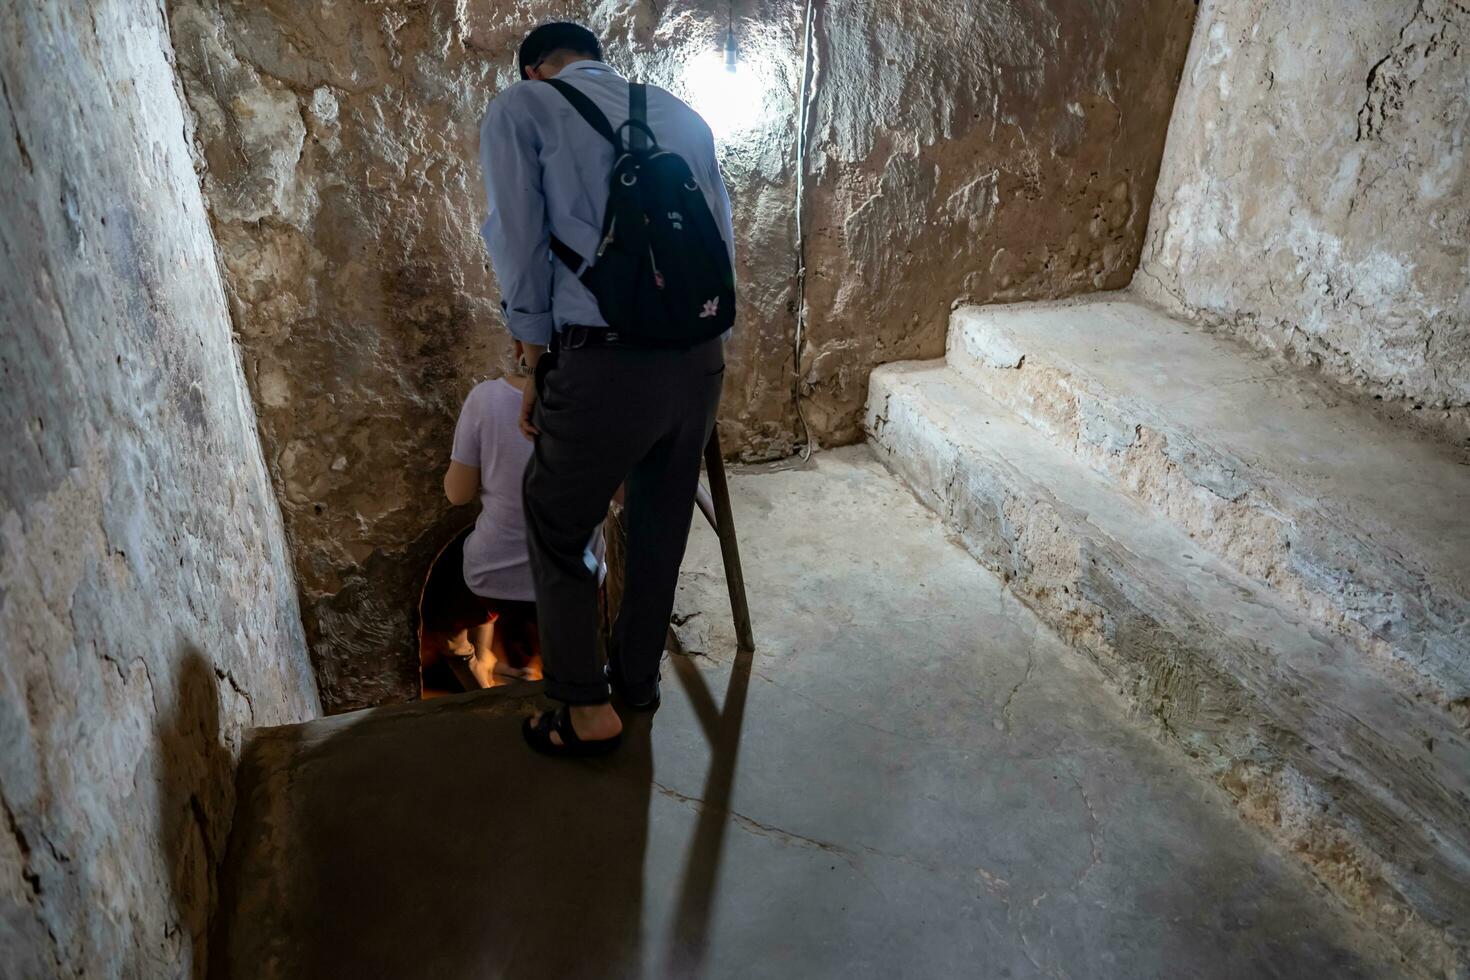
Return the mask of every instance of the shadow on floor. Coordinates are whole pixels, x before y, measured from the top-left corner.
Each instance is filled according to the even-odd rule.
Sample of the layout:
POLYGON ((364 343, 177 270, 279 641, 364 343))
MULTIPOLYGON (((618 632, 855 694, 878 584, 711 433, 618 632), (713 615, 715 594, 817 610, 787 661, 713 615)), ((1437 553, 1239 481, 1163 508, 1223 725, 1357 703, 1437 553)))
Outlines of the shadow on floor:
POLYGON ((711 760, 702 793, 700 810, 680 885, 670 958, 670 972, 676 976, 694 976, 700 974, 708 950, 712 905, 716 890, 726 833, 730 825, 731 796, 737 765, 753 654, 749 651, 736 652, 722 709, 717 706, 702 674, 695 668, 690 658, 679 654, 676 638, 669 639, 676 654, 670 659, 710 747, 711 760))
POLYGON ((749 678, 749 655, 739 656, 721 706, 688 656, 673 656, 672 666, 709 742, 710 762, 680 877, 649 885, 677 893, 673 928, 644 929, 644 875, 653 769, 652 736, 657 717, 624 712, 625 745, 611 758, 585 761, 547 760, 526 750, 519 734, 520 719, 540 705, 536 685, 519 685, 261 733, 242 763, 239 817, 227 867, 221 906, 228 923, 216 937, 214 977, 430 977, 601 978, 699 974, 704 965, 726 837, 749 678))
POLYGON ((329 730, 305 725, 263 739, 242 774, 242 819, 254 829, 231 842, 228 897, 231 926, 214 973, 215 977, 517 977, 624 977, 642 974, 643 870, 652 779, 651 724, 646 715, 627 718, 623 748, 610 760, 547 760, 528 751, 519 734, 520 719, 538 706, 534 686, 521 685, 334 721, 329 730))

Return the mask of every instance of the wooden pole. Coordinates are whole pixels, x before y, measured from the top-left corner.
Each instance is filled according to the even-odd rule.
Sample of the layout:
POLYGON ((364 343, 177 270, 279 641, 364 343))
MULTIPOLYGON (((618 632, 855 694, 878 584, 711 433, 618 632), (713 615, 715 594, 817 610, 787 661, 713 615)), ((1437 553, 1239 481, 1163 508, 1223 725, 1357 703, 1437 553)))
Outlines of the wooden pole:
MULTIPOLYGON (((752 652, 755 646, 726 475, 717 429, 712 432, 705 450, 705 466, 709 481, 713 517, 711 521, 720 543, 736 634, 738 649, 743 652, 752 652)), ((709 520, 711 516, 700 499, 701 509, 709 520)))

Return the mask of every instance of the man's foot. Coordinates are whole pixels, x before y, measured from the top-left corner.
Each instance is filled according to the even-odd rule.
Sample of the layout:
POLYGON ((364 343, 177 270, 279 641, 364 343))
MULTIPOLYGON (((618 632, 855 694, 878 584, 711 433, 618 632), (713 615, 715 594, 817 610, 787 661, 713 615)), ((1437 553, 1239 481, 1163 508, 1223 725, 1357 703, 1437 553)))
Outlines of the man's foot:
POLYGON ((526 718, 522 726, 523 736, 532 749, 547 755, 577 757, 598 756, 610 753, 620 745, 622 737, 620 720, 608 705, 577 707, 565 707, 530 718, 526 718), (574 720, 574 713, 581 719, 574 720))
MULTIPOLYGON (((578 705, 566 707, 574 734, 582 743, 612 740, 622 733, 622 721, 609 703, 595 705, 578 705)), ((534 728, 541 727, 546 716, 556 712, 541 712, 531 718, 528 723, 534 728)), ((552 746, 562 747, 564 743, 560 732, 553 729, 548 736, 552 746)))

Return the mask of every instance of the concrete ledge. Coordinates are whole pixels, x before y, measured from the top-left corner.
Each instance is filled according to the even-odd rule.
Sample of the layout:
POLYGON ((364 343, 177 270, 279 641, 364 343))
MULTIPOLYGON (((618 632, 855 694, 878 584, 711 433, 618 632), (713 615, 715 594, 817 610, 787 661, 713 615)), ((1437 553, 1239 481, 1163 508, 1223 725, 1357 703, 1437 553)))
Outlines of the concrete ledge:
POLYGON ((947 361, 954 370, 1034 428, 1170 520, 1231 566, 1290 600, 1308 619, 1348 638, 1404 690, 1440 705, 1464 728, 1470 725, 1470 479, 1470 469, 1447 444, 1392 426, 1326 387, 1120 294, 1070 302, 960 308, 952 317, 947 361))
MULTIPOLYGON (((299 724, 255 730, 243 753, 237 776, 236 810, 221 876, 218 909, 210 945, 210 977, 220 980, 272 980, 327 975, 314 957, 335 950, 350 961, 369 940, 352 934, 353 923, 342 907, 363 901, 362 895, 335 895, 322 887, 323 870, 340 854, 327 854, 314 833, 330 812, 352 812, 368 800, 394 794, 398 787, 375 784, 370 778, 407 768, 444 769, 446 757, 463 762, 467 785, 493 781, 497 768, 477 756, 483 729, 497 723, 506 744, 513 745, 519 716, 529 713, 542 688, 540 682, 513 684, 472 693, 351 712, 299 724), (339 777, 344 770, 358 773, 357 783, 339 777), (406 766, 402 757, 416 751, 422 756, 406 766)), ((349 863, 369 867, 380 860, 391 867, 418 859, 433 868, 434 848, 416 848, 400 834, 403 826, 412 826, 429 841, 453 834, 463 835, 466 848, 482 843, 474 826, 442 825, 443 800, 403 793, 402 810, 423 809, 417 819, 402 822, 370 851, 349 852, 349 863)), ((404 901, 404 922, 418 914, 405 897, 388 892, 382 902, 404 901)), ((456 896, 443 896, 447 916, 456 896)), ((366 838, 384 828, 363 827, 366 838)), ((506 753, 515 762, 529 753, 506 753)), ((361 975, 348 968, 339 975, 361 975)))
POLYGON ((1038 428, 1027 426, 943 365, 891 365, 873 373, 867 420, 874 448, 956 532, 975 556, 1002 576, 1046 621, 1094 658, 1140 716, 1152 719, 1161 733, 1180 744, 1206 774, 1232 794, 1242 813, 1303 859, 1332 890, 1396 943, 1406 959, 1433 976, 1463 976, 1470 967, 1470 829, 1463 818, 1470 804, 1470 744, 1447 715, 1396 690, 1342 638, 1314 629, 1300 612, 1201 547, 1197 541, 1092 470, 1038 428))

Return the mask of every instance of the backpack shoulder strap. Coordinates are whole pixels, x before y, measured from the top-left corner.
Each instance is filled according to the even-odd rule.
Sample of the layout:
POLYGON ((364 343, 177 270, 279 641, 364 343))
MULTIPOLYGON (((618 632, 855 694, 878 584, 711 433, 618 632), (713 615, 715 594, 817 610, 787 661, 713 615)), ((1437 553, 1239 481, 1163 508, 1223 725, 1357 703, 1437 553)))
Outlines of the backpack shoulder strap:
MULTIPOLYGON (((615 133, 606 117, 592 100, 567 82, 557 79, 548 79, 544 81, 559 92, 587 123, 617 149, 618 143, 615 133)), ((578 277, 587 267, 587 261, 557 236, 552 234, 549 242, 552 253, 578 277)))
POLYGON ((636 152, 647 150, 647 86, 642 83, 630 83, 629 88, 629 120, 638 124, 630 127, 630 149, 636 152))
POLYGON ((617 149, 618 141, 610 122, 590 98, 568 83, 559 79, 548 79, 544 82, 555 88, 590 125, 617 149))

